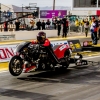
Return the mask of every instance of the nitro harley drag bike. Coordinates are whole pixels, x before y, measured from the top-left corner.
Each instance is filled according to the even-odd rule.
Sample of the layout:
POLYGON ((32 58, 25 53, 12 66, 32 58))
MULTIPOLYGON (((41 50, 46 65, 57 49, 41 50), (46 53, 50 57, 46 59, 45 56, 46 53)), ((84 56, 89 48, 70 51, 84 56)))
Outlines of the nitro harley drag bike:
POLYGON ((52 48, 51 46, 51 48, 47 47, 44 47, 39 44, 31 44, 31 42, 23 42, 19 44, 15 50, 16 55, 12 57, 9 63, 9 71, 11 74, 11 75, 15 76, 19 76, 22 72, 27 73, 31 71, 42 71, 53 70, 57 68, 65 68, 67 69, 70 63, 71 49, 68 44, 64 44, 56 45, 52 48))

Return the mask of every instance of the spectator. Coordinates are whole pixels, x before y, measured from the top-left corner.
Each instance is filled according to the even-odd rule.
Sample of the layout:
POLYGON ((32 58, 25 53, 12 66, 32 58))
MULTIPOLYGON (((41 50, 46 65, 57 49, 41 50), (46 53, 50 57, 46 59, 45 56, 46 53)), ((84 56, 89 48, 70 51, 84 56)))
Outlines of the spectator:
POLYGON ((42 26, 42 30, 45 30, 45 26, 46 24, 43 19, 42 26))
POLYGON ((30 29, 33 30, 34 28, 35 23, 34 20, 31 20, 30 23, 30 29))
POLYGON ((4 31, 8 31, 8 22, 4 22, 4 31))
POLYGON ((78 20, 78 19, 75 20, 76 32, 80 32, 77 30, 79 30, 79 26, 80 24, 78 20))
POLYGON ((63 26, 63 33, 62 37, 67 37, 68 30, 69 24, 68 20, 65 18, 64 18, 62 22, 63 26))
POLYGON ((20 23, 18 19, 15 21, 15 30, 18 31, 19 31, 20 23))
POLYGON ((46 23, 47 27, 47 29, 50 29, 50 25, 51 23, 49 19, 48 19, 46 23))
POLYGON ((12 21, 10 21, 9 24, 9 31, 13 31, 14 27, 14 25, 12 21))
POLYGON ((54 29, 58 28, 56 27, 57 21, 58 20, 54 18, 52 22, 53 26, 54 24, 54 29))
POLYGON ((96 17, 92 17, 92 23, 90 29, 91 33, 91 37, 94 45, 98 44, 97 43, 97 39, 98 41, 97 37, 98 25, 98 21, 94 18, 96 17))
POLYGON ((58 18, 57 22, 57 26, 58 34, 58 38, 60 36, 61 28, 61 23, 62 25, 61 20, 61 19, 58 18))
POLYGON ((87 37, 89 28, 89 22, 87 18, 86 19, 84 22, 84 26, 85 32, 86 37, 87 37))
POLYGON ((84 19, 82 19, 81 22, 82 32, 84 32, 84 19))
POLYGON ((36 24, 37 26, 37 30, 41 30, 41 23, 40 18, 39 20, 36 24))
POLYGON ((92 23, 92 19, 90 19, 89 21, 90 27, 92 23))

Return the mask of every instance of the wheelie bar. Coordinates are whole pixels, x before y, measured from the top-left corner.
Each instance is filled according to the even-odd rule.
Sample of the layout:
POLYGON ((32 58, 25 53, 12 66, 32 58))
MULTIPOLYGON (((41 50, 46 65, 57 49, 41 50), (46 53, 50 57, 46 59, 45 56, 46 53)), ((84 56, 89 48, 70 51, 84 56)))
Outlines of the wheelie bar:
MULTIPOLYGON (((81 65, 100 65, 100 61, 97 62, 93 61, 83 60, 82 58, 81 63, 81 65)), ((72 64, 78 62, 76 61, 80 59, 71 58, 70 60, 70 64, 71 62, 72 64)))
MULTIPOLYGON (((72 64, 76 64, 76 62, 80 59, 72 58, 70 60, 71 65, 72 64)), ((80 60, 82 66, 83 65, 88 65, 88 61, 86 60, 82 60, 84 59, 80 60)))

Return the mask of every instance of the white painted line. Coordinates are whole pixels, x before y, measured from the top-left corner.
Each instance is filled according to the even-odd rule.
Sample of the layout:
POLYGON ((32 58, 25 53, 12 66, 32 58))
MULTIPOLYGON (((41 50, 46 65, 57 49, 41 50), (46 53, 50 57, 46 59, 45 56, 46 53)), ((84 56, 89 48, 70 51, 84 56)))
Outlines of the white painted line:
POLYGON ((92 57, 86 57, 82 59, 88 59, 99 58, 100 56, 94 56, 92 57))
POLYGON ((9 71, 7 71, 1 71, 0 73, 5 73, 9 71))

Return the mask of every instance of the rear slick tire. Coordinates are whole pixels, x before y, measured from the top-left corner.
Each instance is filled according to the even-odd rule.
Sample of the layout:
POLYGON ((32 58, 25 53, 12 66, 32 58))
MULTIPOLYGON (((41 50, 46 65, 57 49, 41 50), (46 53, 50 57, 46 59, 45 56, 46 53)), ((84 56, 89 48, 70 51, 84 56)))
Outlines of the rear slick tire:
POLYGON ((71 57, 70 52, 69 50, 66 50, 64 55, 66 62, 64 65, 65 67, 62 68, 67 69, 69 67, 70 63, 70 55, 71 57))
POLYGON ((23 66, 22 59, 18 56, 13 56, 10 61, 9 64, 9 71, 12 76, 18 76, 22 73, 23 69, 22 64, 23 66))

